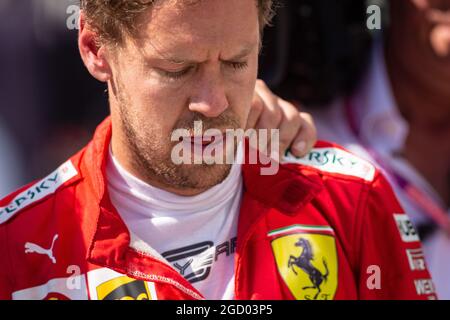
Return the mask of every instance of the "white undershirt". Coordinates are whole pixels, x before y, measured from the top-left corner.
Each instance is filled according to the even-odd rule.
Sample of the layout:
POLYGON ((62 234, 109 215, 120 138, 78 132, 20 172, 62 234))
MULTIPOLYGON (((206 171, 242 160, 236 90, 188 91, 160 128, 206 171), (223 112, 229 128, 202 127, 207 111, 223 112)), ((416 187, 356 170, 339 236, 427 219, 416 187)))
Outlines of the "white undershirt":
MULTIPOLYGON (((106 172, 109 193, 112 203, 118 211, 130 231, 133 235, 158 252, 181 274, 207 299, 214 300, 232 300, 234 296, 234 256, 237 231, 237 223, 241 200, 243 183, 240 164, 233 164, 229 176, 220 184, 199 195, 191 197, 185 197, 176 195, 149 185, 132 175, 124 169, 110 151, 106 172)), ((241 147, 237 157, 242 157, 241 147)))

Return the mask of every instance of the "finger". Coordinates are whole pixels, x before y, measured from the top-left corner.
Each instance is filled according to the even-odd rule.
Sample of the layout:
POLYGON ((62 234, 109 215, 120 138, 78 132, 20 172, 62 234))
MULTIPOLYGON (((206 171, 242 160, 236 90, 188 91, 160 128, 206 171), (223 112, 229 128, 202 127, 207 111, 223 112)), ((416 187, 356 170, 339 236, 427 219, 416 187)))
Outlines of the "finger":
POLYGON ((299 132, 302 128, 303 121, 298 111, 295 106, 285 100, 279 99, 278 105, 281 109, 283 114, 283 118, 280 127, 280 133, 279 137, 280 141, 280 154, 284 155, 289 148, 297 137, 299 132))
POLYGON ((314 123, 313 119, 311 115, 307 113, 300 113, 301 119, 302 121, 301 128, 291 147, 292 154, 297 157, 302 157, 309 153, 317 141, 317 130, 314 123))
MULTIPOLYGON (((260 152, 264 154, 269 155, 272 150, 269 150, 271 143, 272 134, 274 129, 278 130, 282 120, 283 115, 280 107, 278 104, 278 97, 273 94, 263 81, 258 80, 256 86, 256 91, 258 95, 263 103, 263 109, 255 127, 257 130, 258 148, 260 152)), ((279 153, 279 149, 277 148, 276 152, 279 153)))
POLYGON ((256 91, 259 96, 263 102, 264 108, 260 116, 256 125, 256 128, 262 129, 266 129, 270 130, 279 128, 279 126, 282 120, 282 111, 278 104, 278 99, 270 90, 263 81, 258 80, 256 86, 256 91))
POLYGON ((258 121, 263 111, 264 107, 264 103, 262 99, 257 93, 256 90, 253 97, 252 103, 248 117, 247 122, 246 129, 255 129, 258 121))

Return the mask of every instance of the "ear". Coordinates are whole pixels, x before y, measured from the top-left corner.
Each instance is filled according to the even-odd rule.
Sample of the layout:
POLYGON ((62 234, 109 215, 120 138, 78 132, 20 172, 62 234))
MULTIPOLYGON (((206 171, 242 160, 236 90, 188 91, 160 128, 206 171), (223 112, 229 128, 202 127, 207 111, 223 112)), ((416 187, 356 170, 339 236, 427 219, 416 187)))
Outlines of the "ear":
POLYGON ((110 80, 112 76, 110 65, 106 57, 106 47, 98 45, 98 35, 88 26, 83 10, 80 13, 79 27, 78 44, 81 57, 87 69, 93 77, 102 82, 106 82, 110 80))

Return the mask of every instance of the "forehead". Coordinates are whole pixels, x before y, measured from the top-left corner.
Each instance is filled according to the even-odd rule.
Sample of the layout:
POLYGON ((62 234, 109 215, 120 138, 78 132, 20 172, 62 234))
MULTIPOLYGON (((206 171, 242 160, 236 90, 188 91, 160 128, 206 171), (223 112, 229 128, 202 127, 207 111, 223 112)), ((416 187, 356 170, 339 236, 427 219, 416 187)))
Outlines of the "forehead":
POLYGON ((249 46, 259 41, 259 28, 258 9, 256 0, 171 0, 167 1, 157 1, 155 5, 140 17, 138 43, 146 51, 159 51, 163 52, 170 51, 189 50, 193 53, 197 51, 214 50, 231 50, 239 46, 249 46))

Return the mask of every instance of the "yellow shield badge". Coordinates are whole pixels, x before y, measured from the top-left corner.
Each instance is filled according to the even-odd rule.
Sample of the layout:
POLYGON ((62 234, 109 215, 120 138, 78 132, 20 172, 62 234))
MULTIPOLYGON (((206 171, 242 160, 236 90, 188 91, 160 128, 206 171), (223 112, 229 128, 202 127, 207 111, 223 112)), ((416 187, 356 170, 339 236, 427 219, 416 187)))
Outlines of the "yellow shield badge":
POLYGON ((271 231, 267 234, 269 235, 278 270, 292 294, 298 300, 333 300, 337 289, 338 279, 338 263, 335 239, 333 229, 328 226, 295 225, 271 231))
POLYGON ((122 277, 115 278, 104 283, 97 287, 97 295, 99 300, 152 300, 152 295, 147 283, 143 281, 139 281, 125 276, 120 276, 122 277))

